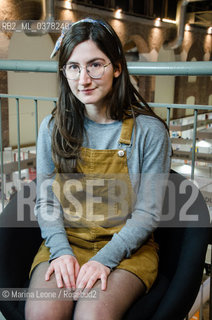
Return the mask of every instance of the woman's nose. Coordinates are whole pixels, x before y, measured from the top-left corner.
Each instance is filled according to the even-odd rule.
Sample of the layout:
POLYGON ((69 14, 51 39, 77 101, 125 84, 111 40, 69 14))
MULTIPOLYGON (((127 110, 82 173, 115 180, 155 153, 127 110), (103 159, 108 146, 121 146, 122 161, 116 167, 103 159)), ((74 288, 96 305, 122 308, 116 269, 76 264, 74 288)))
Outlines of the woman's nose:
POLYGON ((85 67, 83 69, 82 67, 79 75, 79 84, 86 84, 91 82, 91 78, 88 73, 85 67))

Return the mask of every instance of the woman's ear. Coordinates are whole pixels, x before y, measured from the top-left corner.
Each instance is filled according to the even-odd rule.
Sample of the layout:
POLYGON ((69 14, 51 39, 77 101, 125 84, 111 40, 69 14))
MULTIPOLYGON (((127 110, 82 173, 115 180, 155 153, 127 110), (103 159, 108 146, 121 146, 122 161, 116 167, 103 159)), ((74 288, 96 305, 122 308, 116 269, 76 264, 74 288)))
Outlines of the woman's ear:
POLYGON ((119 77, 119 76, 121 73, 122 72, 121 65, 119 62, 115 67, 114 70, 114 76, 115 78, 119 77))

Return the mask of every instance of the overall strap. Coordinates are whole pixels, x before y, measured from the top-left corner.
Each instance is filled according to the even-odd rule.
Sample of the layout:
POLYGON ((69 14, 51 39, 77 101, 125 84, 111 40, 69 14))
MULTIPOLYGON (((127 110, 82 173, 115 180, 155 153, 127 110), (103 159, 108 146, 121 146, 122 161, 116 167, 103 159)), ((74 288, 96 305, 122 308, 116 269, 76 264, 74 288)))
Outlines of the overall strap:
POLYGON ((134 123, 134 119, 132 118, 127 119, 123 120, 122 126, 121 133, 119 141, 121 143, 129 145, 131 144, 131 140, 134 123))

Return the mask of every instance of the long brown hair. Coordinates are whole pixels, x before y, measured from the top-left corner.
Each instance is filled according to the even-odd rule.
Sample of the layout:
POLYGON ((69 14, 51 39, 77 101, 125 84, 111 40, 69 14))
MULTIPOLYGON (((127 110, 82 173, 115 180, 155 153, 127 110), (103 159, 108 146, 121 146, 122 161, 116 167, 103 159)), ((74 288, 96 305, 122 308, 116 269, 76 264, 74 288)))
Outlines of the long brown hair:
POLYGON ((68 82, 61 70, 67 62, 76 46, 85 41, 91 39, 97 46, 110 60, 114 68, 121 66, 121 73, 118 78, 114 78, 113 85, 113 89, 109 97, 110 101, 110 105, 108 109, 108 114, 111 119, 121 121, 127 117, 135 117, 140 114, 149 115, 158 118, 162 121, 152 110, 132 84, 130 80, 125 57, 121 43, 119 38, 111 26, 107 22, 100 20, 95 20, 88 18, 74 23, 66 33, 61 44, 59 59, 59 76, 60 90, 58 102, 56 107, 53 111, 51 121, 54 119, 54 123, 52 135, 52 156, 57 172, 72 172, 76 171, 76 162, 79 156, 81 146, 82 146, 84 130, 84 113, 85 107, 83 103, 76 98, 70 89, 68 82))

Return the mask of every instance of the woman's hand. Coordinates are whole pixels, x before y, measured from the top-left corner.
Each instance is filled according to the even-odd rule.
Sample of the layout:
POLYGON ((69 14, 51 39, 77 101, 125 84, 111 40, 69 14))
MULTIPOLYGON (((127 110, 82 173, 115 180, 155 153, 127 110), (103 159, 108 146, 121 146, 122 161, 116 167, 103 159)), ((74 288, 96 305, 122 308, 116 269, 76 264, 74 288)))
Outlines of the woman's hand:
POLYGON ((62 288, 64 286, 71 289, 71 287, 74 291, 76 288, 76 281, 80 268, 79 264, 77 260, 74 256, 70 255, 63 255, 51 261, 50 265, 45 275, 45 280, 48 281, 53 273, 55 273, 55 276, 58 288, 62 288))
POLYGON ((101 281, 101 288, 102 290, 106 290, 107 284, 107 278, 110 273, 110 268, 107 267, 100 263, 96 261, 88 261, 88 262, 84 264, 81 268, 77 278, 76 287, 80 290, 87 289, 91 289, 98 279, 102 280, 101 281))

